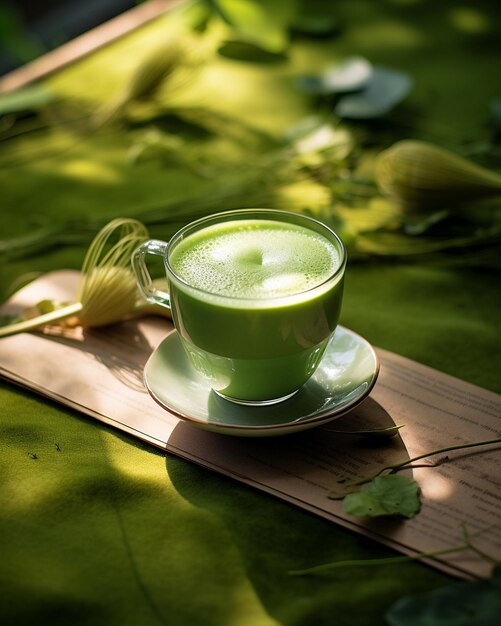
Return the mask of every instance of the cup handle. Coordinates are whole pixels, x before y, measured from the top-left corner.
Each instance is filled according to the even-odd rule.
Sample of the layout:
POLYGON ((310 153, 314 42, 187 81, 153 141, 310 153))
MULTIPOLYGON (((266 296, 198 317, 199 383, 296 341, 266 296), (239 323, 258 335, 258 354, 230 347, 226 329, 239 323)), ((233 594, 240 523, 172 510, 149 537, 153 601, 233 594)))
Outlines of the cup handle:
POLYGON ((154 285, 146 265, 145 256, 148 254, 165 257, 168 244, 166 242, 158 240, 150 240, 137 247, 132 254, 131 261, 133 270, 136 276, 138 286, 142 294, 148 302, 159 305, 171 310, 169 294, 156 288, 154 285))

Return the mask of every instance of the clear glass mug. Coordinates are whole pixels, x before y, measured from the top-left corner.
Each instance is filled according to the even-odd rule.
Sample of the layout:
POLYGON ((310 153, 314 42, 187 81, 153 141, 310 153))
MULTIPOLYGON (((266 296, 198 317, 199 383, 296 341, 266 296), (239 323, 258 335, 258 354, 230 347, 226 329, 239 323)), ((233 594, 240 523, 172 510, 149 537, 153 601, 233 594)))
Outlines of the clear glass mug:
POLYGON ((324 224, 312 218, 292 213, 267 209, 244 209, 215 214, 195 221, 180 229, 169 241, 149 240, 136 249, 132 257, 132 264, 140 290, 148 301, 170 308, 175 327, 191 362, 196 371, 205 378, 215 393, 228 400, 243 404, 264 405, 282 401, 292 396, 313 374, 337 325, 341 307, 346 256, 345 248, 338 235, 324 224), (305 291, 272 298, 250 299, 217 294, 193 286, 176 273, 171 264, 172 253, 181 242, 203 229, 227 222, 243 220, 264 220, 302 226, 322 235, 334 246, 339 258, 339 264, 321 284, 305 291), (146 255, 155 255, 163 258, 168 284, 168 294, 154 287, 145 262, 146 255))

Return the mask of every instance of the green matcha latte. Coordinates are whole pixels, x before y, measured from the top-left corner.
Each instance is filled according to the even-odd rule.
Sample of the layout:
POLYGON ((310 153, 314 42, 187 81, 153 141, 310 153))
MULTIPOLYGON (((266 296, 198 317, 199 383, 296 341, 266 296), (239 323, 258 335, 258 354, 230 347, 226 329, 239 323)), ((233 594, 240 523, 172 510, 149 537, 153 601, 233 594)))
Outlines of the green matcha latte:
POLYGON ((316 369, 327 343, 337 324, 341 306, 345 253, 342 244, 332 231, 315 220, 284 212, 263 210, 234 211, 200 220, 180 231, 169 243, 166 259, 173 319, 189 357, 196 370, 206 378, 215 391, 227 398, 250 403, 270 402, 290 395, 302 386, 316 369))

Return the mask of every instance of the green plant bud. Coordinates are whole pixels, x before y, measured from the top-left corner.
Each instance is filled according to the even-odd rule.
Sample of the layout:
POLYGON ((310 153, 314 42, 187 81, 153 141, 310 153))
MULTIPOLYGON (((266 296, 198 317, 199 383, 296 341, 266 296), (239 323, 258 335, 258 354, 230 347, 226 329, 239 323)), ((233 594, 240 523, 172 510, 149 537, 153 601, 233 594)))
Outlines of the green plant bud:
POLYGON ((438 146, 417 140, 404 140, 397 143, 377 156, 375 175, 377 185, 382 193, 391 197, 403 207, 411 209, 427 209, 452 208, 470 201, 490 196, 501 195, 501 177, 498 173, 491 171, 438 146))

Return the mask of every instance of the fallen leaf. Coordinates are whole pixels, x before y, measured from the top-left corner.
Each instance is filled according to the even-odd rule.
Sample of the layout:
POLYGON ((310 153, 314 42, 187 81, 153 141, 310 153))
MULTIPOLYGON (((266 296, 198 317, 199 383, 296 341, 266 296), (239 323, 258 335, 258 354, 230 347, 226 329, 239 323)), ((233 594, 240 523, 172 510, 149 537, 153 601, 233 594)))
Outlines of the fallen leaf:
POLYGON ((368 81, 362 91, 344 96, 340 99, 335 108, 335 114, 342 118, 361 119, 367 119, 376 118, 386 114, 407 96, 412 86, 412 80, 407 74, 395 70, 391 70, 379 67, 375 67, 368 81))
POLYGON ((299 89, 306 92, 316 94, 323 94, 346 93, 359 90, 366 87, 373 73, 373 68, 369 61, 362 57, 350 57, 341 63, 328 68, 320 76, 304 76, 297 79, 296 84, 299 89))
POLYGON ((392 515, 399 515, 410 518, 420 511, 419 484, 414 480, 405 476, 391 474, 376 477, 358 491, 348 494, 344 499, 344 509, 346 513, 356 516, 367 516, 372 517, 392 515))
POLYGON ((501 583, 496 579, 482 580, 456 584, 428 592, 403 597, 391 606, 386 616, 389 626, 494 626, 498 624, 501 613, 501 583))

